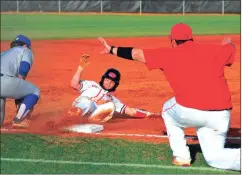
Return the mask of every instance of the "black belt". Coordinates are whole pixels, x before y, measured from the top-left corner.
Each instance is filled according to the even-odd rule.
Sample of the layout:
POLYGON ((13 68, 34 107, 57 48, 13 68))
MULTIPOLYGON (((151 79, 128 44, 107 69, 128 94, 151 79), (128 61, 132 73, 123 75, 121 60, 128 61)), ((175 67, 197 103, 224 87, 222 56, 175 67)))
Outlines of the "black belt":
POLYGON ((232 110, 232 108, 225 108, 227 109, 215 110, 207 110, 210 111, 221 111, 228 110, 232 110))
POLYGON ((4 76, 13 77, 15 76, 11 76, 0 73, 0 76, 4 76))

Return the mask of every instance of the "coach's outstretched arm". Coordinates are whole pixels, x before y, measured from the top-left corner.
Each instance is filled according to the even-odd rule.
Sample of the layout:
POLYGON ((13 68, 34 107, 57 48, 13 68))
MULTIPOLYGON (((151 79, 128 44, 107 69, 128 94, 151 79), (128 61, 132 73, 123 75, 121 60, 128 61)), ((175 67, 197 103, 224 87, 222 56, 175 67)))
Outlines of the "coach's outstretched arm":
POLYGON ((130 47, 117 47, 108 45, 106 41, 101 37, 98 37, 99 41, 103 44, 105 48, 103 52, 101 53, 108 53, 116 55, 125 59, 132 60, 134 60, 145 63, 146 61, 144 57, 143 50, 141 49, 130 47))

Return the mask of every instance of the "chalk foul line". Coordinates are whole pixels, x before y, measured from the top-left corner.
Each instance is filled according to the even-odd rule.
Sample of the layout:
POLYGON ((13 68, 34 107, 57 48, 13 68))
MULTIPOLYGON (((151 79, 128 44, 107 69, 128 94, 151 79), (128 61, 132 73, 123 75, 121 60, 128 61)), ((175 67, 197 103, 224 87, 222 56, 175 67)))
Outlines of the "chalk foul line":
POLYGON ((74 161, 56 160, 38 159, 32 159, 14 158, 5 158, 1 157, 1 161, 10 162, 20 162, 39 163, 43 163, 62 164, 72 164, 85 165, 102 166, 106 166, 127 167, 144 168, 148 168, 167 169, 176 169, 191 170, 210 171, 225 171, 227 170, 213 168, 209 167, 195 167, 191 166, 189 167, 173 166, 165 165, 147 164, 143 164, 125 163, 118 163, 102 162, 98 162, 74 161))
MULTIPOLYGON (((155 138, 168 138, 168 136, 167 135, 151 134, 136 134, 120 133, 114 133, 98 132, 100 133, 96 133, 86 134, 87 135, 92 135, 109 136, 115 136, 132 137, 138 137, 155 138)), ((0 131, 4 133, 28 133, 28 131, 23 129, 15 129, 1 128, 0 131)), ((228 140, 241 140, 241 137, 227 137, 228 140)), ((187 139, 199 139, 195 136, 186 136, 187 139)))

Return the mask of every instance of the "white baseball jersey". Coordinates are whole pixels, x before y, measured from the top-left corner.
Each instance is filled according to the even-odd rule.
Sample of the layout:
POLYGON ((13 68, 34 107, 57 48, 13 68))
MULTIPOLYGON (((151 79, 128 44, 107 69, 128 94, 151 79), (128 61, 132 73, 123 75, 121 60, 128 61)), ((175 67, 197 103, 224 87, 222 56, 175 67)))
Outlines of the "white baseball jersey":
POLYGON ((93 101, 97 103, 100 101, 111 101, 114 103, 115 107, 115 111, 119 113, 123 113, 126 107, 127 107, 125 104, 121 103, 119 99, 118 99, 112 95, 107 91, 102 88, 99 84, 94 81, 84 80, 81 81, 81 86, 79 90, 79 92, 82 94, 77 98, 75 99, 75 103, 78 103, 80 98, 84 96, 89 98, 93 101))

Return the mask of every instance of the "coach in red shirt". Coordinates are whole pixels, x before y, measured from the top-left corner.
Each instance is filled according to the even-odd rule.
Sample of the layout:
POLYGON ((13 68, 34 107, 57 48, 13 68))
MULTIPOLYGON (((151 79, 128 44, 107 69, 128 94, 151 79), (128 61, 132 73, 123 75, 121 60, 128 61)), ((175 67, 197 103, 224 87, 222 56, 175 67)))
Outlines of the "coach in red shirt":
POLYGON ((183 129, 187 127, 196 127, 197 133, 203 154, 208 164, 213 167, 225 169, 240 170, 240 149, 234 149, 224 148, 227 132, 229 128, 230 116, 230 111, 232 108, 230 92, 224 74, 224 67, 233 65, 235 57, 235 48, 230 39, 225 39, 223 45, 207 44, 200 44, 193 41, 192 30, 188 25, 180 23, 173 26, 170 33, 170 38, 172 47, 168 48, 164 47, 152 49, 141 49, 130 47, 116 47, 108 45, 106 41, 102 38, 98 38, 103 44, 105 48, 104 53, 109 53, 125 59, 139 61, 145 63, 149 70, 158 69, 163 71, 176 96, 166 102, 163 107, 162 114, 167 130, 171 148, 173 152, 173 164, 183 166, 189 166, 191 160, 189 148, 187 147, 183 129))

